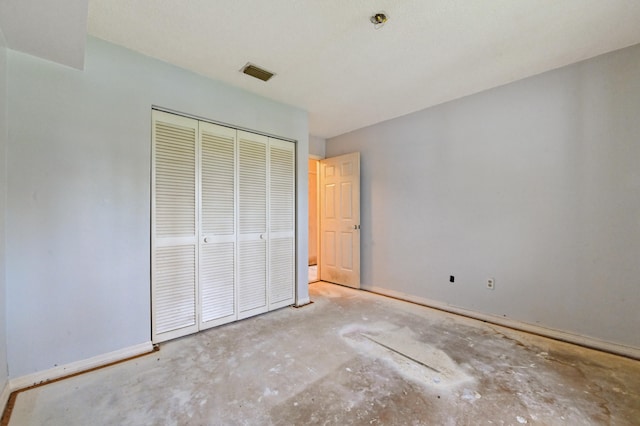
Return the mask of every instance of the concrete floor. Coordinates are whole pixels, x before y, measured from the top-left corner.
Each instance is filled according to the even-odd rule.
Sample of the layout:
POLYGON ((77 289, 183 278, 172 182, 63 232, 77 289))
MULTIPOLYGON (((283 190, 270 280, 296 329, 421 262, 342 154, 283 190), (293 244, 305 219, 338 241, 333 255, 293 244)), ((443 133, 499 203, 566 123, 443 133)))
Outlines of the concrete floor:
POLYGON ((299 309, 287 308, 162 344, 160 351, 137 359, 20 393, 17 398, 10 425, 223 425, 232 424, 283 425, 332 424, 393 425, 542 424, 547 425, 640 424, 640 362, 545 339, 372 294, 318 282, 309 287, 314 304, 299 309))

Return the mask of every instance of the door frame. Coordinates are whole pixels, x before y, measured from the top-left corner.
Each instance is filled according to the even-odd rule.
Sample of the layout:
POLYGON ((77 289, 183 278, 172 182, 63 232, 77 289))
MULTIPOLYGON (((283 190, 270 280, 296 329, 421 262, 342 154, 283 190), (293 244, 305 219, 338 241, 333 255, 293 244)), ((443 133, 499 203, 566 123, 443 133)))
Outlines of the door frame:
POLYGON ((358 155, 358 201, 357 199, 358 207, 357 229, 358 235, 358 281, 357 285, 353 285, 344 283, 339 283, 339 285, 343 285, 348 287, 357 289, 361 288, 361 263, 360 259, 361 243, 360 227, 361 221, 361 208, 360 204, 361 180, 361 168, 360 151, 329 157, 321 157, 314 155, 309 155, 309 159, 313 159, 318 161, 317 166, 317 171, 318 175, 316 192, 317 196, 317 219, 318 223, 317 230, 317 274, 318 281, 321 281, 322 259, 323 252, 322 235, 322 180, 322 161, 334 158, 356 154, 358 155))
POLYGON ((309 159, 316 161, 316 224, 316 246, 317 266, 316 264, 317 272, 317 278, 316 282, 320 280, 320 259, 321 255, 320 228, 320 174, 320 169, 319 162, 326 158, 316 155, 309 154, 309 159))

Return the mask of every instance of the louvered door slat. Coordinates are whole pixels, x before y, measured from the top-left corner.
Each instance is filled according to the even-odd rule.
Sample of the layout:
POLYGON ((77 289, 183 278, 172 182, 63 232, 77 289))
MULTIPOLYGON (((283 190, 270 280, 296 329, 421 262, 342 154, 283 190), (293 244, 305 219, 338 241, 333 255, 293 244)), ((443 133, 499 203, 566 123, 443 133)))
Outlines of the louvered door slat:
POLYGON ((287 304, 293 303, 294 295, 294 242, 293 238, 280 238, 271 240, 270 251, 270 305, 287 304))
POLYGON ((196 194, 195 190, 196 176, 196 133, 195 128, 186 127, 171 123, 155 121, 155 195, 156 199, 155 212, 155 231, 158 238, 189 235, 195 235, 196 225, 196 194), (181 194, 177 198, 175 194, 181 194))
POLYGON ((243 241, 239 243, 239 287, 238 292, 240 313, 265 307, 266 303, 266 242, 261 240, 255 241, 243 241))
POLYGON ((294 230, 295 213, 294 206, 294 192, 295 178, 294 174, 295 166, 293 144, 289 142, 290 149, 283 148, 274 144, 277 142, 272 140, 270 150, 270 192, 269 196, 270 204, 270 232, 288 232, 294 230))
POLYGON ((235 215, 234 211, 235 201, 235 188, 234 184, 235 168, 235 138, 202 131, 201 140, 201 156, 202 214, 202 234, 230 235, 234 233, 235 215))
POLYGON ((215 320, 233 315, 235 311, 235 298, 234 243, 205 244, 201 249, 200 276, 200 288, 202 300, 202 322, 206 322, 215 320))
POLYGON ((197 121, 164 113, 153 111, 152 206, 152 336, 153 342, 159 342, 197 331, 197 192, 196 185, 197 121))
POLYGON ((267 178, 266 163, 267 150, 266 152, 266 141, 254 140, 248 139, 251 137, 258 137, 258 135, 247 136, 245 132, 240 132, 242 136, 239 139, 239 232, 243 234, 250 233, 262 233, 266 232, 266 182, 267 178))
POLYGON ((270 177, 269 196, 270 243, 269 264, 269 308, 274 309, 294 303, 295 293, 295 274, 294 270, 295 252, 295 144, 274 139, 270 139, 270 152, 269 173, 270 177))
POLYGON ((155 279, 155 331, 159 334, 194 325, 196 309, 195 298, 196 285, 195 266, 195 250, 193 246, 178 246, 156 248, 155 279), (172 259, 167 264, 164 259, 172 259))
POLYGON ((238 292, 239 318, 250 316, 267 310, 267 213, 267 160, 268 138, 246 132, 238 131, 238 177, 239 181, 238 242, 238 292))
POLYGON ((207 328, 237 319, 236 310, 236 278, 235 274, 236 244, 235 224, 236 218, 236 130, 208 123, 200 123, 201 156, 200 160, 201 206, 200 284, 201 328, 207 328))

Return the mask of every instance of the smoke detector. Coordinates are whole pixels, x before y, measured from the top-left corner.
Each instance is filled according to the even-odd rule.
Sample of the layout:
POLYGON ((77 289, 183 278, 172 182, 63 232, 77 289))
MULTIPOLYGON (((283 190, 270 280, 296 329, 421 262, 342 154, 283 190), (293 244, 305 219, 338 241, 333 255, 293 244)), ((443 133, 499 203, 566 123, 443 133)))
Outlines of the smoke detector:
POLYGON ((383 12, 378 12, 370 17, 370 21, 373 25, 374 23, 374 28, 377 29, 381 28, 388 20, 388 16, 383 12))

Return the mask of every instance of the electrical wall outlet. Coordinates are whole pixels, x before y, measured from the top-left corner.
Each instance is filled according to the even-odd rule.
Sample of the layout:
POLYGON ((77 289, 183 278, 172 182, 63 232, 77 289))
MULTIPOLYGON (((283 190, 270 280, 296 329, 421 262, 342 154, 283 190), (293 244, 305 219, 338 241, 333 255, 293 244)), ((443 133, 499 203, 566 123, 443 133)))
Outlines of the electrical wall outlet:
POLYGON ((495 289, 495 279, 493 278, 488 278, 486 284, 488 289, 493 290, 495 289))

